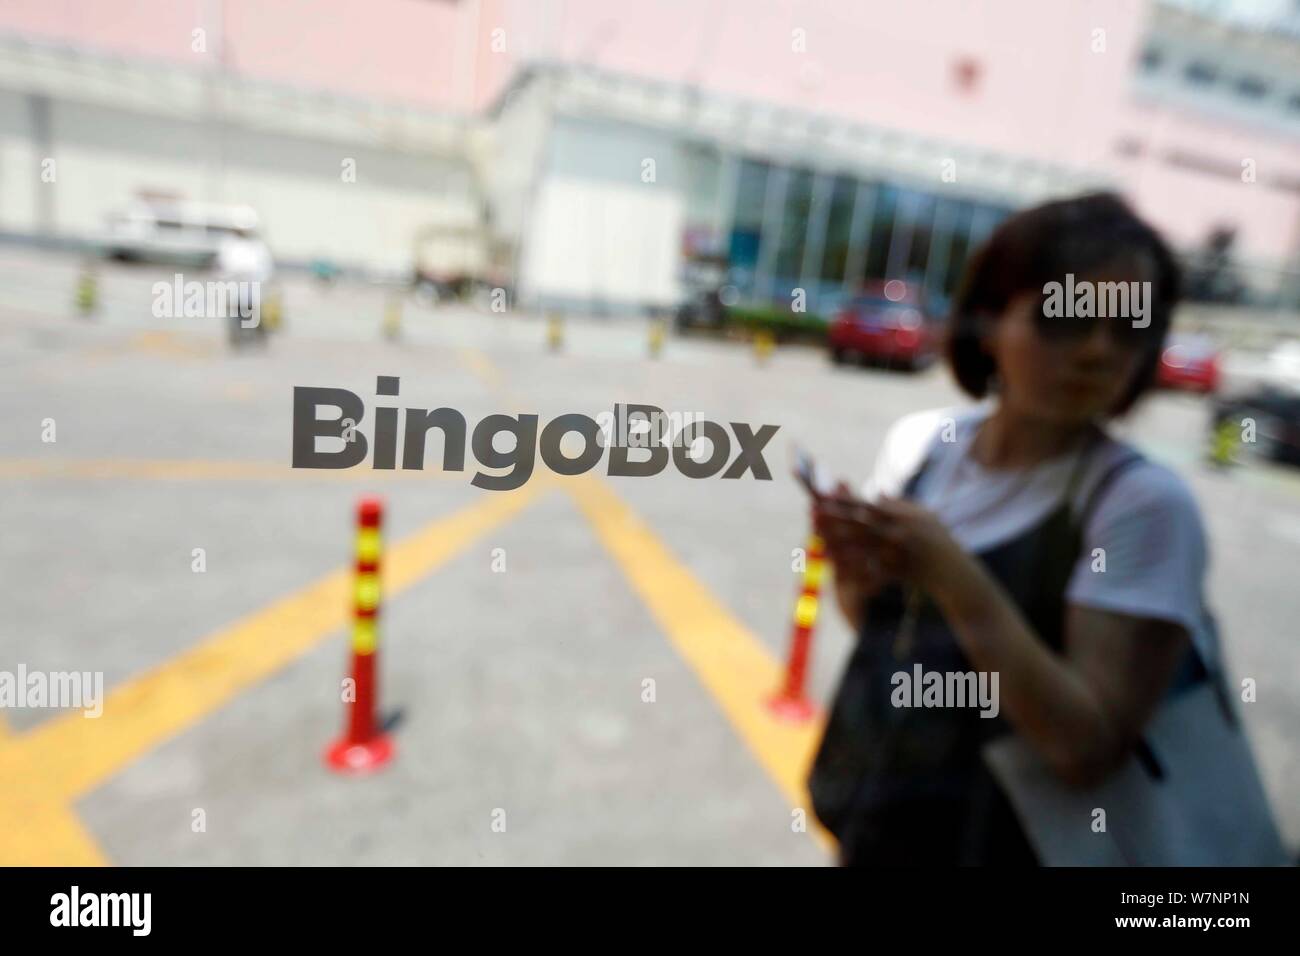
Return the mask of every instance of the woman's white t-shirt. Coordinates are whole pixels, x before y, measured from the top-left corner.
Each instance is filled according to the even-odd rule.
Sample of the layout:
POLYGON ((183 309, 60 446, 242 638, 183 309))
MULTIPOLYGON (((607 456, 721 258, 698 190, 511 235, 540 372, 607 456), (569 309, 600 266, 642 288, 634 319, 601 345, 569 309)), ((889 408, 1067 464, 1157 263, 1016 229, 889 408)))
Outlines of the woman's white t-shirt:
MULTIPOLYGON (((1146 459, 1121 471, 1095 502, 1083 532, 1083 546, 1067 588, 1067 602, 1133 616, 1174 622, 1184 626, 1205 662, 1217 660, 1217 639, 1202 595, 1208 559, 1203 526, 1197 505, 1185 483, 1169 468, 1146 459)), ((871 476, 862 486, 863 497, 898 496, 929 454, 931 463, 915 490, 915 500, 934 511, 957 541, 971 553, 993 548, 1031 529, 1059 506, 1081 453, 1078 449, 1025 469, 986 469, 969 455, 971 441, 992 406, 983 404, 967 408, 931 410, 903 416, 887 432, 871 476)), ((1078 475, 1071 505, 1076 518, 1081 512, 1095 486, 1117 461, 1132 454, 1132 447, 1109 437, 1093 446, 1078 475)))

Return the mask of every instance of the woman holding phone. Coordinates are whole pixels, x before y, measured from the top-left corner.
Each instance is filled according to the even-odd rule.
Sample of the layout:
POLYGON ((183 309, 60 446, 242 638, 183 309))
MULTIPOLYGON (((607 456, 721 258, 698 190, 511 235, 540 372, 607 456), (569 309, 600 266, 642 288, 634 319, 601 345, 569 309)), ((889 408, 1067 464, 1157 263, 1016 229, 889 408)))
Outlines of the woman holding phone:
POLYGON ((1212 623, 1204 608, 1205 538, 1197 505, 1179 477, 1107 434, 1106 422, 1129 411, 1151 385, 1180 286, 1178 269, 1163 240, 1114 195, 1098 194, 1042 205, 1008 218, 970 261, 954 301, 945 356, 961 388, 981 403, 967 409, 910 414, 891 427, 861 498, 844 488, 814 503, 814 520, 833 561, 838 602, 858 635, 810 781, 816 812, 840 842, 843 863, 882 865, 1035 865, 1039 860, 1014 812, 980 757, 981 746, 998 734, 1016 733, 1065 786, 1085 786, 1104 779, 1133 752, 1147 719, 1174 688, 1205 679, 1204 659, 1215 653, 1212 623), (1000 713, 990 720, 973 707, 900 707, 892 702, 893 674, 922 671, 997 673, 1000 713), (1044 289, 1069 282, 1071 289, 1129 290, 1127 314, 1097 316, 1105 308, 1053 308, 1044 289))

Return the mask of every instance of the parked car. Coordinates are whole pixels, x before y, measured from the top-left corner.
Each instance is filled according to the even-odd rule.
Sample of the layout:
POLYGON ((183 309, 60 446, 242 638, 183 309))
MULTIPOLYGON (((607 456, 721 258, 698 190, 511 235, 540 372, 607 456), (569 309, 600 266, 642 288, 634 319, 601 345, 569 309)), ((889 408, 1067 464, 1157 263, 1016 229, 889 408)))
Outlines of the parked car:
POLYGON ((720 290, 712 289, 697 293, 691 298, 680 304, 675 311, 675 325, 678 330, 701 328, 716 330, 723 328, 726 318, 726 309, 721 300, 720 290))
POLYGON ((736 303, 735 290, 727 285, 728 273, 728 259, 723 255, 698 255, 688 261, 684 270, 684 281, 685 297, 675 310, 674 317, 675 326, 680 331, 695 328, 719 330, 725 326, 727 307, 736 303))
POLYGON ((919 286, 898 280, 868 283, 859 294, 848 300, 829 325, 828 336, 831 360, 837 364, 857 360, 916 370, 928 367, 938 355, 941 335, 940 323, 931 314, 924 292, 919 286))
POLYGON ((1207 336, 1175 334, 1170 336, 1162 353, 1157 370, 1156 380, 1159 387, 1208 393, 1217 391, 1220 380, 1220 355, 1216 343, 1207 336))
POLYGON ((1221 464, 1246 456, 1300 465, 1300 393, 1264 386, 1246 393, 1218 399, 1213 406, 1210 425, 1210 459, 1221 464))
POLYGON ((141 261, 205 267, 213 263, 223 241, 232 236, 257 235, 259 222, 256 212, 247 206, 223 205, 175 200, 141 199, 109 217, 107 233, 100 244, 105 255, 123 261, 141 261))

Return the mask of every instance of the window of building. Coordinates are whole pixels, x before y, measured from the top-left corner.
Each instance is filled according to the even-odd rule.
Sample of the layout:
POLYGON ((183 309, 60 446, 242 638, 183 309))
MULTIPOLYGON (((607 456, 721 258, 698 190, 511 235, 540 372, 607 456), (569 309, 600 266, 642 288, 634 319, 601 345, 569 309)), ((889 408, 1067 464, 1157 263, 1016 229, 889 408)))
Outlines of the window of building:
POLYGON ((723 252, 725 248, 718 248, 726 237, 720 235, 719 219, 727 210, 720 209, 717 199, 722 189, 722 160, 716 149, 695 145, 684 146, 682 154, 686 201, 686 218, 684 234, 692 242, 700 244, 702 248, 692 251, 723 252))
POLYGON ((937 199, 933 223, 933 233, 926 259, 924 263, 924 284, 928 294, 932 296, 941 296, 946 293, 953 254, 964 257, 970 225, 970 203, 944 198, 937 199))
POLYGON ((1265 96, 1269 88, 1268 83, 1257 77, 1246 76, 1239 79, 1236 84, 1235 88, 1238 94, 1249 99, 1259 99, 1265 96))
POLYGON ((1206 86, 1214 84, 1218 78, 1218 71, 1214 66, 1203 61, 1193 61, 1184 69, 1184 75, 1188 82, 1200 86, 1206 86))
POLYGON ((768 164, 744 159, 740 165, 737 181, 735 207, 728 250, 733 280, 744 296, 752 293, 762 235, 768 179, 771 171, 768 164))
POLYGON ((934 225, 937 202, 936 197, 918 192, 910 205, 910 239, 907 250, 902 254, 901 277, 913 282, 922 283, 931 254, 934 237, 934 225))
POLYGON ((847 269, 857 184, 852 178, 841 176, 836 178, 832 186, 826 226, 826 236, 820 268, 818 273, 821 279, 831 282, 843 281, 847 269))
POLYGON ((791 170, 786 187, 774 272, 781 286, 798 284, 800 278, 812 204, 813 174, 808 170, 791 170))
POLYGON ((971 229, 975 206, 968 202, 958 202, 950 220, 951 226, 951 236, 947 251, 947 261, 940 287, 943 294, 949 298, 955 292, 964 270, 968 256, 971 250, 971 229))
POLYGON ((868 234, 865 279, 883 279, 887 268, 894 227, 899 190, 895 187, 885 185, 880 187, 873 207, 870 228, 868 234))

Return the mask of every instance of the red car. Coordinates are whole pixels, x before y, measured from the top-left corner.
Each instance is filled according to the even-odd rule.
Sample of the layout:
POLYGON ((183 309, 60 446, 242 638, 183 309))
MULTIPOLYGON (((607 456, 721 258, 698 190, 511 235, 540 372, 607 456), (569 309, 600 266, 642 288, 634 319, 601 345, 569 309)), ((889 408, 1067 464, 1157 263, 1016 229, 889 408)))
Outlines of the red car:
POLYGON ((915 370, 929 366, 938 354, 940 334, 938 324, 927 314, 925 298, 920 288, 897 279, 866 284, 861 293, 849 301, 831 323, 828 332, 831 359, 837 364, 856 359, 915 370))
POLYGON ((1203 336, 1172 335, 1166 344, 1157 369, 1157 383, 1160 387, 1211 393, 1217 390, 1220 377, 1220 359, 1217 347, 1211 339, 1203 336))

